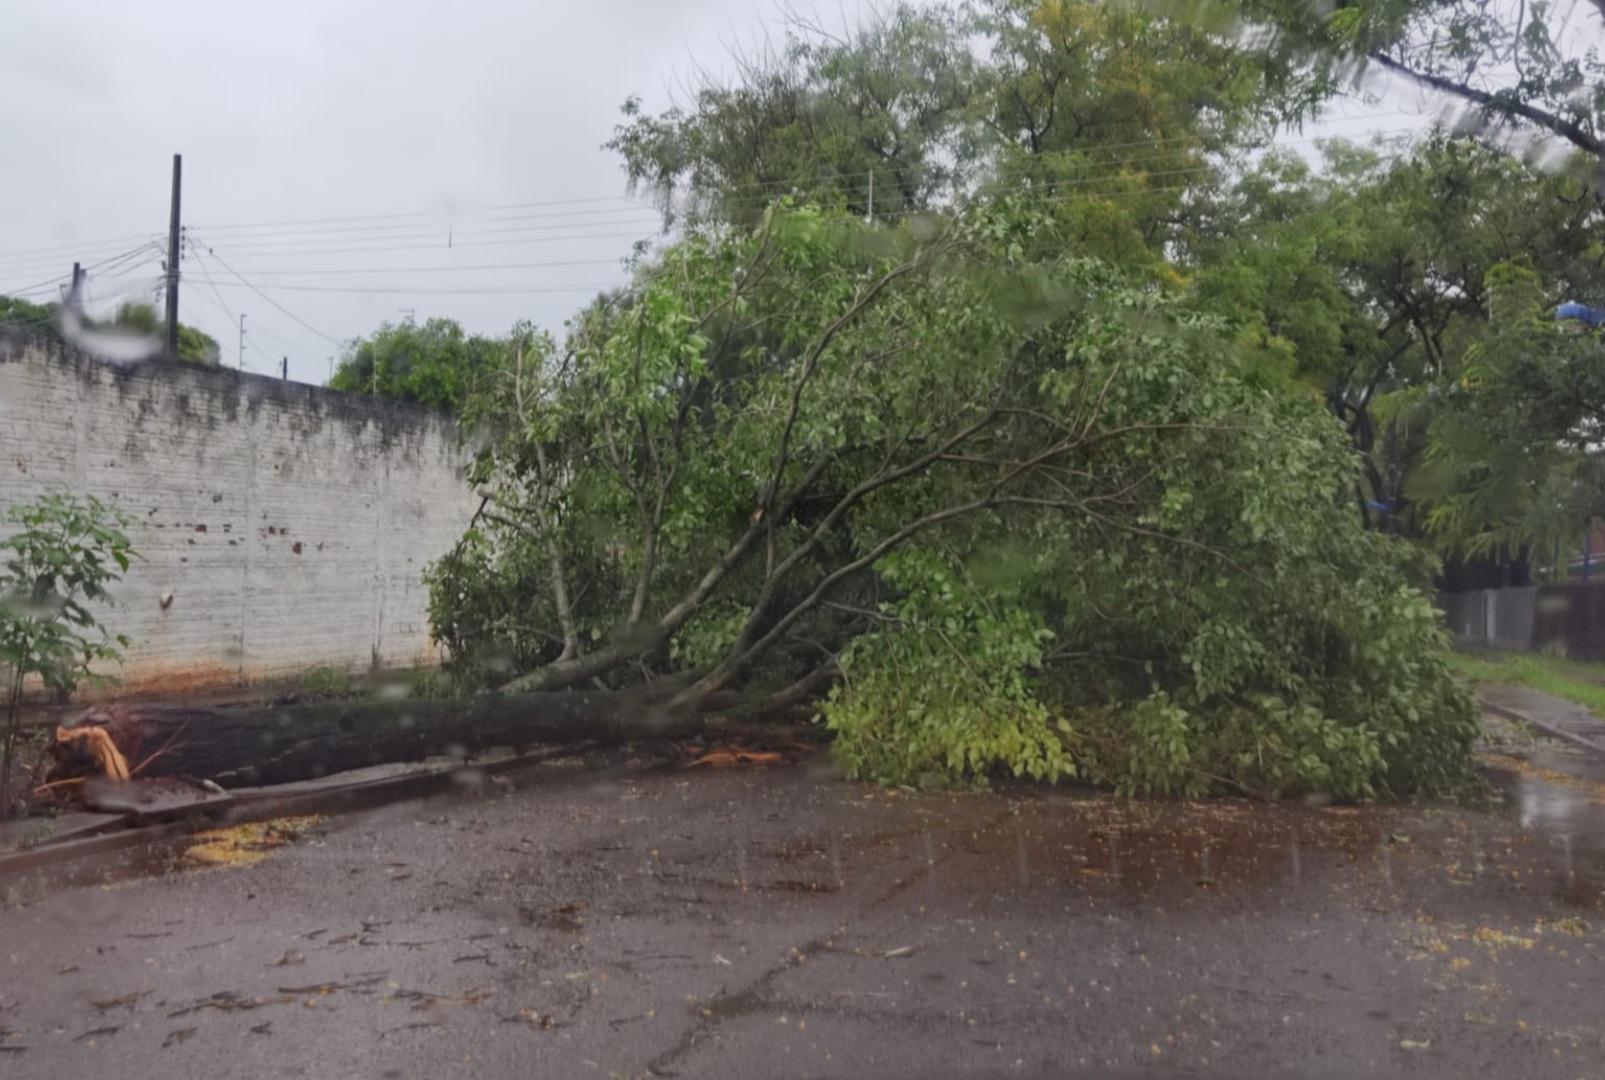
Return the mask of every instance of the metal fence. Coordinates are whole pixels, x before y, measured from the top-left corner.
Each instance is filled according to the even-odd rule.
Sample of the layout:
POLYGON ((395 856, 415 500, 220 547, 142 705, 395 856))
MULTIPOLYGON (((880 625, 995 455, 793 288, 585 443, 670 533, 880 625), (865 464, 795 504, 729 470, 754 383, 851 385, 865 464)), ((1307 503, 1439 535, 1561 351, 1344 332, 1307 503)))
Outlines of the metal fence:
POLYGON ((1605 584, 1574 584, 1479 590, 1446 594, 1440 597, 1448 626, 1458 645, 1524 651, 1545 651, 1577 659, 1605 661, 1605 584))

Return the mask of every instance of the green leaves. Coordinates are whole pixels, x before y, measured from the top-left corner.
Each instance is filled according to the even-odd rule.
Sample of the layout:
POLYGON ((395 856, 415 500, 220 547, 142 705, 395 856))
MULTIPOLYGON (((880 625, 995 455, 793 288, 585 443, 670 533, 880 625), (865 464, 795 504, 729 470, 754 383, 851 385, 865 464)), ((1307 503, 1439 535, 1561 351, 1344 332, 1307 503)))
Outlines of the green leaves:
POLYGON ((129 567, 133 549, 124 531, 131 519, 93 496, 53 494, 8 507, 3 520, 15 530, 0 543, 0 659, 11 667, 15 685, 33 675, 51 689, 71 690, 96 660, 118 660, 127 639, 107 635, 87 602, 107 602, 109 589, 129 567))
POLYGON ((1046 707, 1033 695, 1031 672, 1042 664, 1043 648, 1053 637, 1033 611, 1015 606, 1007 592, 979 588, 946 558, 931 550, 911 549, 888 558, 878 567, 888 580, 908 590, 903 601, 885 606, 879 628, 856 639, 843 659, 844 678, 822 705, 822 714, 836 737, 834 748, 851 775, 888 783, 985 785, 988 775, 999 768, 1015 775, 1050 781, 1075 773, 1065 742, 1046 707))
POLYGON ((1421 566, 1411 549, 1364 530, 1352 507, 1358 465, 1326 406, 1300 387, 1270 382, 1236 329, 1148 274, 1022 245, 1020 224, 1040 222, 1042 206, 1012 198, 973 207, 926 236, 906 226, 870 228, 837 211, 776 206, 759 229, 696 228, 625 291, 585 312, 562 347, 535 346, 470 407, 487 434, 478 478, 492 508, 457 553, 431 571, 432 624, 457 657, 486 671, 534 667, 535 686, 599 677, 615 685, 673 671, 699 673, 698 688, 772 689, 837 665, 842 677, 822 709, 854 774, 905 783, 982 784, 997 773, 1049 779, 1076 774, 1131 792, 1322 790, 1345 797, 1454 787, 1469 775, 1470 708, 1437 659, 1445 643, 1412 579, 1421 566))
POLYGON ((428 407, 456 411, 503 363, 507 352, 525 336, 518 328, 504 341, 466 333, 453 319, 431 318, 420 324, 408 320, 398 324, 387 323, 368 338, 351 342, 328 383, 332 389, 375 395, 428 407))

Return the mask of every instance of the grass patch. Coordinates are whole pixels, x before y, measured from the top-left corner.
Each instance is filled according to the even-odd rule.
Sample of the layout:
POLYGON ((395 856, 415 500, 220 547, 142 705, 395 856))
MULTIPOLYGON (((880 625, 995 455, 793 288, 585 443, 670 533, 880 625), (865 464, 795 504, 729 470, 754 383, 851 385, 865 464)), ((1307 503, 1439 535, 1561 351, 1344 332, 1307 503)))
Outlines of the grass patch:
POLYGON ((349 696, 353 693, 352 681, 347 671, 330 667, 318 667, 307 672, 298 680, 305 689, 311 692, 339 696, 349 696))
POLYGON ((1515 654, 1492 652, 1473 654, 1455 652, 1450 655, 1451 666, 1471 684, 1507 684, 1522 685, 1573 702, 1605 719, 1605 665, 1575 661, 1539 654, 1515 654))

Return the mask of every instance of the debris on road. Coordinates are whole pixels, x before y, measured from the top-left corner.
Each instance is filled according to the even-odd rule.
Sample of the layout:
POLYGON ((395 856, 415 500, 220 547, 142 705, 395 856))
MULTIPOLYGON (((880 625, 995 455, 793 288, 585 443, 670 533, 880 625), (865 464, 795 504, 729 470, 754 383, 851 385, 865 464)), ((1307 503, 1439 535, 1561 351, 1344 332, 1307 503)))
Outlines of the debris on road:
POLYGON ((261 861, 270 851, 296 839, 325 820, 320 816, 282 818, 233 826, 199 833, 185 851, 185 857, 192 862, 208 867, 241 866, 261 861))
POLYGON ((782 763, 787 760, 781 752, 750 750, 740 746, 725 744, 716 744, 699 753, 688 763, 687 767, 707 766, 716 768, 746 765, 763 766, 782 763))

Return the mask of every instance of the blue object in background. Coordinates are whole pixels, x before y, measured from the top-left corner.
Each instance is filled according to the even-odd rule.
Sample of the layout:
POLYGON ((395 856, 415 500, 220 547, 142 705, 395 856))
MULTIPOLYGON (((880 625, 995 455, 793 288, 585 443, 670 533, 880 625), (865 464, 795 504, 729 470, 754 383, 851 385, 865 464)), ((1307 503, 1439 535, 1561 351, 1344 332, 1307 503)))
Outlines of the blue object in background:
POLYGON ((1555 316, 1557 320, 1565 320, 1570 319, 1582 322, 1592 327, 1598 327, 1605 323, 1605 312, 1599 311, 1574 301, 1569 301, 1559 305, 1556 310, 1555 316))

